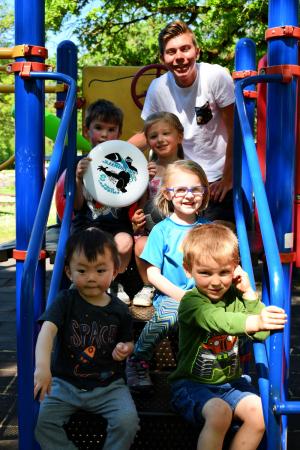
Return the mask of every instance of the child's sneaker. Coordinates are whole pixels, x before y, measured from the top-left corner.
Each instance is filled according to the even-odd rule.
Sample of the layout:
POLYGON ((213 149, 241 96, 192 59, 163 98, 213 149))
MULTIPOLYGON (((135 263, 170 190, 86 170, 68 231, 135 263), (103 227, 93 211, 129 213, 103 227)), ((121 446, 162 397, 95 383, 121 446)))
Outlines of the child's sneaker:
POLYGON ((116 296, 127 305, 130 305, 130 299, 126 292, 124 291, 124 287, 119 283, 113 282, 110 287, 108 291, 110 293, 116 296))
POLYGON ((126 362, 126 370, 127 384, 129 388, 132 392, 141 393, 150 392, 153 388, 153 384, 150 377, 149 372, 149 362, 142 360, 138 360, 133 357, 129 357, 126 362))
POLYGON ((155 289, 153 286, 149 285, 144 285, 144 286, 135 296, 132 302, 134 306, 143 306, 148 307, 152 305, 152 300, 154 295, 155 289))

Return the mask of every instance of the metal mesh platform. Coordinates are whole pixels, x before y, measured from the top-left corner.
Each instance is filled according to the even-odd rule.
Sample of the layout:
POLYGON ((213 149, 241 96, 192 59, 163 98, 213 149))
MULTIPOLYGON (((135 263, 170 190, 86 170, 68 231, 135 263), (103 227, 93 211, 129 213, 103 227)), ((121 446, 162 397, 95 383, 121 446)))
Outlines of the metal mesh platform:
MULTIPOLYGON (((151 374, 154 385, 154 391, 152 395, 133 395, 139 415, 141 428, 137 435, 133 444, 130 450, 165 450, 169 449, 176 450, 195 450, 199 431, 192 426, 188 424, 171 410, 169 401, 170 397, 167 381, 168 372, 161 373, 155 372, 151 374)), ((106 422, 101 416, 90 414, 83 412, 78 412, 72 416, 69 422, 65 428, 68 436, 80 450, 97 450, 102 448, 106 435, 106 422)))
MULTIPOLYGON (((199 432, 189 425, 177 416, 166 416, 162 417, 158 415, 146 415, 140 414, 140 429, 130 450, 164 450, 168 449, 177 450, 195 450, 199 432)), ((106 422, 102 417, 85 413, 78 413, 71 418, 66 428, 68 436, 80 450, 98 450, 102 449, 106 434, 106 422)))

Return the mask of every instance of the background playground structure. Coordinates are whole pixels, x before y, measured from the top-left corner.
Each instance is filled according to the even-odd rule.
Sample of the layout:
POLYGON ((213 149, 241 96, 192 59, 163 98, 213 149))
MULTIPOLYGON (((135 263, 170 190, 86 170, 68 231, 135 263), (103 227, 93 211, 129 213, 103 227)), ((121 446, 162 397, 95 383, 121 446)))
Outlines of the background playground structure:
MULTIPOLYGON (((16 234, 15 204, 15 172, 12 168, 11 170, 4 170, 0 172, 0 243, 8 241, 15 240, 16 234)), ((55 202, 53 200, 51 207, 47 224, 49 226, 53 225, 57 223, 55 202)))
POLYGON ((14 239, 15 239, 15 176, 13 170, 2 170, 0 177, 0 243, 14 239))

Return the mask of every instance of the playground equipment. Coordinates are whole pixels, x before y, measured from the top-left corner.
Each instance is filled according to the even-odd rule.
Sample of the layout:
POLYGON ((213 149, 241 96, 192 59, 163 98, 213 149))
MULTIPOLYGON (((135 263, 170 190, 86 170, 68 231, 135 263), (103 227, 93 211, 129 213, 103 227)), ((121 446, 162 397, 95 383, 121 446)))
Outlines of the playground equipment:
MULTIPOLYGON (((17 231, 16 248, 14 255, 17 261, 17 299, 19 410, 19 449, 28 450, 36 448, 33 433, 37 405, 33 401, 33 353, 35 337, 38 331, 35 325, 36 320, 44 306, 44 259, 46 255, 42 247, 47 217, 55 184, 62 167, 68 167, 66 186, 66 205, 48 299, 50 303, 56 295, 62 271, 64 245, 67 237, 71 219, 74 189, 74 166, 76 142, 76 114, 74 110, 76 91, 76 48, 72 43, 66 42, 58 48, 58 73, 49 73, 44 62, 46 55, 44 47, 44 3, 39 0, 17 0, 16 5, 16 46, 13 51, 0 53, 15 60, 11 67, 15 74, 16 148, 16 187, 17 231), (58 92, 59 101, 65 101, 60 124, 46 181, 43 188, 44 114, 44 79, 52 79, 68 85, 68 92, 58 92), (67 129, 68 133, 67 151, 63 152, 67 129), (34 130, 32 134, 32 117, 35 117, 34 130), (29 185, 28 177, 36 182, 29 185), (36 27, 28 27, 28 23, 34 23, 36 27), (35 44, 23 46, 23 42, 35 44)), ((247 234, 247 221, 252 219, 254 209, 253 192, 261 230, 265 255, 263 289, 263 301, 284 307, 290 313, 291 274, 293 263, 300 265, 299 230, 296 237, 297 249, 294 242, 294 201, 297 206, 297 224, 299 228, 299 180, 295 175, 297 148, 299 165, 299 123, 295 120, 297 107, 297 80, 300 74, 298 62, 298 42, 300 35, 298 24, 298 0, 269 0, 269 27, 266 32, 268 47, 267 64, 257 72, 255 61, 255 44, 248 39, 241 40, 237 46, 235 79, 236 83, 237 113, 235 123, 235 144, 234 191, 237 228, 240 242, 242 263, 254 283, 250 249, 247 234), (265 168, 265 184, 261 173, 252 131, 257 83, 268 83, 266 107, 267 122, 259 125, 266 128, 265 168), (297 196, 295 201, 295 184, 297 188, 297 196)), ((272 333, 267 345, 255 343, 254 350, 267 430, 265 448, 272 450, 287 449, 287 415, 300 413, 300 402, 288 399, 289 365, 289 331, 292 318, 289 313, 289 323, 284 332, 272 333)), ((86 83, 100 82, 97 74, 93 73, 86 83)))
MULTIPOLYGON (((60 119, 49 111, 45 110, 45 136, 46 136, 54 142, 55 142, 60 125, 60 119)), ((86 153, 91 149, 91 147, 89 141, 82 136, 81 134, 77 133, 76 138, 76 146, 77 150, 80 150, 86 153)))
POLYGON ((11 156, 5 161, 0 164, 0 170, 5 170, 5 169, 10 167, 13 164, 14 160, 14 155, 11 156))
POLYGON ((166 66, 162 64, 151 64, 144 67, 137 71, 133 78, 131 85, 131 94, 134 102, 137 107, 141 110, 143 109, 143 104, 141 101, 142 97, 144 99, 146 95, 147 90, 142 90, 139 86, 139 81, 143 76, 152 75, 154 69, 155 73, 155 77, 157 78, 164 72, 168 70, 166 66))

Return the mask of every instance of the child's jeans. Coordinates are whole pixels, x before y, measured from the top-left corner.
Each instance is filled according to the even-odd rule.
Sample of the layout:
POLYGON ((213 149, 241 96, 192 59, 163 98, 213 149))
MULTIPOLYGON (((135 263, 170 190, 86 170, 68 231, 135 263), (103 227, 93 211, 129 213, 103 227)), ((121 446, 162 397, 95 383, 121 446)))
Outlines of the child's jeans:
POLYGON ((191 380, 180 380, 176 381, 171 384, 171 403, 176 412, 183 416, 188 421, 196 425, 203 424, 202 410, 205 404, 210 400, 214 398, 219 398, 225 401, 230 407, 234 411, 238 403, 245 397, 251 395, 257 395, 257 392, 254 386, 249 381, 250 377, 248 375, 244 375, 237 379, 226 383, 216 385, 199 383, 191 380))
POLYGON ((71 415, 79 409, 102 415, 108 421, 107 430, 107 436, 102 450, 129 450, 136 433, 139 428, 139 421, 134 403, 127 387, 123 379, 119 379, 104 387, 98 387, 92 390, 87 391, 79 389, 64 380, 54 377, 52 381, 51 393, 41 403, 37 426, 35 432, 36 438, 43 450, 74 450, 78 448, 69 440, 63 427, 68 421, 71 415))
POLYGON ((154 299, 155 314, 147 323, 143 329, 135 345, 134 356, 141 360, 150 361, 153 355, 153 353, 157 344, 166 337, 171 328, 177 327, 178 323, 178 309, 180 302, 166 296, 160 295, 154 299))

